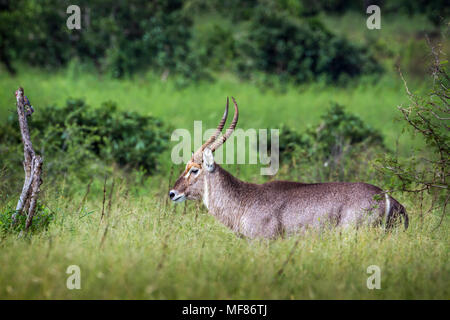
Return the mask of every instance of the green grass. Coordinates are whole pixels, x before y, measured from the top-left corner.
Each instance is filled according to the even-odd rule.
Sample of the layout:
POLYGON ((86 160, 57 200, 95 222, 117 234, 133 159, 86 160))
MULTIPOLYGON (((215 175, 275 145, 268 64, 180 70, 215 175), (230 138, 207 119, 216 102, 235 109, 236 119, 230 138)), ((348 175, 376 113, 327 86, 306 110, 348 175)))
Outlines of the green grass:
POLYGON ((334 231, 314 232, 273 241, 240 239, 192 202, 183 215, 183 206, 166 205, 162 192, 153 189, 143 197, 123 196, 127 185, 118 183, 111 208, 104 221, 100 222, 102 202, 101 192, 92 194, 90 200, 79 214, 80 197, 57 196, 58 192, 47 194, 47 203, 58 215, 47 232, 35 234, 31 238, 12 235, 4 237, 0 243, 0 259, 2 266, 0 277, 0 298, 5 299, 256 299, 411 299, 450 299, 449 280, 450 272, 448 218, 438 230, 431 231, 438 221, 438 216, 429 213, 421 224, 417 211, 410 204, 411 227, 404 233, 401 227, 388 235, 379 229, 339 232, 334 231), (370 290, 366 287, 367 269, 371 264, 381 267, 381 290, 370 290), (81 290, 68 290, 66 285, 68 265, 78 265, 81 270, 81 290), (290 251, 293 256, 286 264, 290 251))
MULTIPOLYGON (((175 128, 184 128, 193 131, 193 120, 203 120, 203 129, 215 127, 223 112, 225 106, 226 96, 233 96, 237 99, 240 109, 239 127, 245 130, 252 128, 276 128, 279 124, 285 123, 301 132, 310 124, 317 125, 320 117, 333 101, 339 103, 384 134, 387 143, 393 149, 402 131, 402 126, 394 120, 399 114, 396 106, 407 102, 403 84, 397 76, 389 75, 376 82, 369 82, 353 86, 343 87, 328 86, 320 84, 311 84, 298 87, 289 86, 282 92, 273 89, 263 90, 250 83, 240 82, 230 76, 223 76, 213 83, 205 82, 180 89, 176 85, 176 81, 162 82, 151 73, 126 80, 115 80, 89 74, 62 72, 55 74, 44 73, 40 70, 21 70, 18 76, 12 77, 4 73, 0 75, 0 85, 3 89, 0 93, 0 116, 4 117, 10 112, 15 112, 14 92, 19 85, 24 87, 26 94, 37 110, 50 104, 63 105, 68 97, 83 98, 94 107, 99 107, 102 102, 109 100, 116 101, 121 109, 138 111, 143 114, 150 114, 160 117, 175 128)), ((417 142, 406 136, 401 136, 399 143, 401 153, 407 156, 417 142)))
MULTIPOLYGON (((437 213, 428 215, 422 223, 419 218, 419 210, 412 196, 403 194, 402 199, 411 216, 411 226, 407 232, 397 231, 386 235, 380 230, 365 230, 341 233, 334 231, 301 235, 273 241, 251 241, 238 238, 208 214, 200 204, 189 204, 184 215, 182 206, 166 205, 168 185, 166 177, 151 177, 142 185, 123 184, 114 195, 112 209, 107 220, 100 224, 102 197, 101 177, 97 179, 85 207, 79 215, 77 210, 85 189, 83 185, 71 186, 70 191, 62 192, 63 181, 50 186, 44 179, 43 202, 57 214, 48 231, 21 238, 14 234, 3 235, 0 241, 0 298, 53 299, 107 299, 184 299, 321 299, 449 298, 449 227, 447 217, 438 231, 430 232, 438 222, 437 213), (382 270, 382 290, 368 290, 366 268, 377 264, 382 270), (74 264, 81 267, 81 290, 66 289, 67 267, 74 264), (282 273, 277 275, 291 252, 293 252, 282 273), (135 188, 135 192, 125 192, 125 188, 135 188)), ((0 111, 3 116, 14 111, 14 90, 21 84, 38 112, 40 108, 50 104, 62 105, 68 97, 82 97, 95 108, 108 99, 116 101, 121 109, 132 110, 161 117, 175 128, 193 129, 193 120, 204 120, 204 127, 214 127, 222 114, 226 95, 236 96, 240 106, 240 128, 266 128, 284 122, 299 130, 316 122, 332 100, 340 103, 382 132, 393 150, 398 136, 402 155, 408 155, 417 142, 405 135, 401 136, 402 126, 392 120, 398 115, 396 105, 407 102, 402 84, 394 75, 387 75, 378 82, 339 88, 315 84, 287 88, 284 92, 260 89, 249 83, 241 83, 229 76, 223 76, 213 83, 203 83, 180 90, 172 79, 164 83, 150 73, 126 80, 113 80, 93 75, 68 72, 49 74, 29 68, 14 78, 1 73, 0 111)), ((259 179, 247 166, 231 166, 232 172, 240 171, 239 177, 248 180, 259 179)), ((16 199, 11 196, 8 203, 13 206, 16 199)))
MULTIPOLYGON (((100 223, 103 195, 102 177, 96 177, 87 201, 80 212, 79 207, 87 186, 63 177, 56 184, 43 179, 41 201, 56 214, 47 231, 21 237, 14 233, 0 235, 0 298, 5 299, 184 299, 402 299, 450 299, 449 220, 447 215, 439 229, 433 230, 439 222, 439 212, 428 213, 422 221, 417 197, 409 194, 399 195, 399 199, 406 207, 411 218, 410 228, 404 233, 401 228, 387 234, 379 229, 339 232, 335 230, 309 233, 272 241, 240 239, 207 213, 200 203, 176 206, 167 203, 168 175, 168 171, 135 183, 132 177, 116 172, 116 190, 104 221, 100 223), (367 268, 370 264, 381 267, 381 290, 370 290, 366 288, 367 268), (66 268, 77 264, 81 269, 81 290, 68 290, 66 268)), ((399 116, 396 106, 408 102, 402 82, 391 68, 394 60, 417 31, 428 29, 430 25, 421 18, 407 19, 382 18, 382 31, 367 31, 364 16, 347 18, 330 17, 323 21, 333 30, 348 37, 355 42, 380 41, 379 47, 390 49, 395 55, 386 58, 387 73, 378 82, 362 80, 357 84, 341 87, 319 84, 263 90, 251 83, 241 82, 227 74, 219 75, 215 82, 204 82, 180 89, 172 77, 161 83, 159 76, 149 73, 123 80, 115 80, 93 74, 83 66, 72 63, 68 69, 53 73, 22 66, 16 77, 0 71, 0 123, 9 112, 15 112, 14 91, 21 85, 37 110, 51 104, 63 105, 68 97, 83 98, 94 107, 99 107, 102 101, 113 100, 123 109, 158 116, 174 128, 186 128, 192 132, 194 120, 204 120, 203 128, 215 127, 223 111, 226 95, 236 97, 240 107, 239 127, 243 129, 275 127, 282 122, 301 131, 308 125, 315 124, 332 101, 339 103, 382 132, 390 149, 394 150, 398 139, 400 154, 408 157, 421 142, 402 134, 402 124, 393 120, 399 116)), ((256 170, 249 170, 247 166, 229 165, 229 169, 245 180, 261 180, 256 170)), ((17 195, 9 195, 5 203, 0 203, 0 213, 15 205, 17 195)), ((426 84, 415 79, 409 86, 411 90, 425 92, 426 84)), ((284 172, 280 171, 278 179, 301 175, 297 172, 284 172)), ((170 163, 168 153, 161 156, 167 170, 170 163)), ((22 167, 8 169, 22 173, 22 167)), ((0 180, 0 188, 10 182, 0 180)), ((409 61, 421 61, 413 56, 409 61)))

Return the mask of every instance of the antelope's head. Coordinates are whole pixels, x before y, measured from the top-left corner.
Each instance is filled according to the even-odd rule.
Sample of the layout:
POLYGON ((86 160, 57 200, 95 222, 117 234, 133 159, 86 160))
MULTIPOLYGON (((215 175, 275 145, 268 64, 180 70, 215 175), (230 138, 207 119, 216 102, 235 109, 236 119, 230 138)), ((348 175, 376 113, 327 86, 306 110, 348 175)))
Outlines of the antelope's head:
POLYGON ((234 98, 232 97, 235 109, 234 117, 229 127, 226 131, 225 134, 219 137, 225 124, 228 114, 229 100, 227 97, 227 102, 224 114, 214 134, 193 154, 191 159, 188 162, 185 169, 175 183, 173 187, 169 192, 170 199, 175 202, 181 202, 187 199, 192 200, 200 200, 203 196, 204 180, 204 176, 214 171, 216 166, 214 161, 213 152, 225 142, 232 134, 236 126, 238 119, 238 107, 234 98))

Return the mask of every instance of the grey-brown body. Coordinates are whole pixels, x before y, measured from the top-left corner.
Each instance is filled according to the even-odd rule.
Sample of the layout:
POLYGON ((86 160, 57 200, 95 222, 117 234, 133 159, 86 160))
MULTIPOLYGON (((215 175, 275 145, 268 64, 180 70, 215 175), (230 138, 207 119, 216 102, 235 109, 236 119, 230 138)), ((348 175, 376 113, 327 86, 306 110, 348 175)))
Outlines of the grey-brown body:
POLYGON ((286 234, 291 234, 308 228, 337 227, 351 227, 365 225, 373 226, 393 222, 399 213, 404 212, 404 208, 392 197, 386 198, 382 190, 375 186, 364 183, 327 183, 307 184, 285 181, 274 181, 259 185, 245 182, 239 180, 217 165, 215 171, 204 175, 204 201, 210 213, 235 232, 246 237, 253 238, 259 237, 273 238, 286 234))
POLYGON ((384 224, 389 229, 401 215, 407 228, 408 218, 404 207, 396 200, 377 187, 366 183, 353 183, 337 182, 308 184, 285 181, 274 181, 259 185, 241 181, 216 164, 212 152, 218 147, 230 136, 234 129, 238 118, 238 107, 233 98, 235 109, 235 115, 231 124, 224 135, 219 139, 219 135, 225 123, 228 112, 228 103, 223 117, 215 133, 193 156, 169 193, 170 198, 175 202, 181 202, 187 199, 192 200, 202 200, 210 213, 236 233, 249 238, 275 238, 282 235, 295 233, 310 228, 335 227, 358 227, 363 225, 374 226, 384 224))

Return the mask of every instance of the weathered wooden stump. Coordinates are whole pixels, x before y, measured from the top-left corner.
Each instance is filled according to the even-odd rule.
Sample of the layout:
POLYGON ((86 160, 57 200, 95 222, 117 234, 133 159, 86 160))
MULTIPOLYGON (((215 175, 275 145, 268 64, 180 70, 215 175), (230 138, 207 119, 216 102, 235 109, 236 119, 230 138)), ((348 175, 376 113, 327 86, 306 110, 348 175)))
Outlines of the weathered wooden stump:
POLYGON ((17 204, 16 209, 12 216, 12 222, 14 226, 17 222, 17 215, 26 215, 26 221, 25 230, 28 230, 31 225, 36 209, 37 201, 42 181, 41 177, 43 160, 40 156, 36 154, 31 143, 27 117, 32 115, 33 110, 30 105, 30 110, 25 110, 25 104, 29 104, 28 100, 24 95, 24 91, 21 87, 15 92, 16 98, 17 110, 22 140, 24 147, 24 160, 23 165, 25 173, 25 179, 21 194, 17 204))

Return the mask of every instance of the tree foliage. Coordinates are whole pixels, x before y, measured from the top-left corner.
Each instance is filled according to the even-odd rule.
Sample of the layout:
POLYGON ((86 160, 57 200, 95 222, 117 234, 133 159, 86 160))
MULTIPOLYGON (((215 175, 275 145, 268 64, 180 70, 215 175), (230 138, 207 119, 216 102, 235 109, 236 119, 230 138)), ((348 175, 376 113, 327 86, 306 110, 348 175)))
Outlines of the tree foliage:
POLYGON ((346 39, 333 35, 325 26, 315 19, 300 20, 294 19, 284 12, 279 12, 264 7, 255 10, 248 36, 243 38, 238 49, 241 53, 239 71, 250 73, 254 70, 276 75, 287 79, 291 78, 298 82, 302 82, 319 79, 323 79, 329 82, 333 82, 366 74, 378 74, 382 71, 380 67, 367 50, 349 43, 346 39))
MULTIPOLYGON (((71 2, 67 0, 17 0, 0 4, 0 59, 10 72, 14 72, 14 62, 21 61, 31 65, 54 69, 66 66, 70 63, 81 64, 88 69, 118 77, 130 76, 142 71, 151 70, 160 74, 163 79, 170 75, 181 75, 182 79, 192 80, 207 79, 216 71, 232 71, 244 76, 260 72, 300 82, 323 78, 329 81, 336 81, 369 73, 377 73, 382 69, 367 50, 352 44, 344 38, 333 34, 316 19, 311 20, 292 9, 297 7, 304 8, 304 4, 286 1, 280 3, 266 0, 223 3, 215 1, 207 3, 201 1, 163 0, 145 1, 137 0, 109 2, 100 0, 94 1, 80 0, 77 4, 81 10, 81 30, 69 30, 65 24, 69 14, 65 13, 71 2), (192 12, 196 12, 196 7, 211 12, 217 11, 223 13, 225 23, 213 23, 210 28, 195 28, 192 12)), ((196 23, 202 25, 202 21, 196 23)))
POLYGON ((376 157, 377 153, 388 151, 384 144, 383 136, 377 129, 373 128, 357 116, 345 110, 343 106, 333 103, 321 117, 321 121, 316 126, 310 126, 302 133, 284 124, 280 125, 279 146, 280 162, 289 167, 299 168, 302 175, 301 179, 314 182, 335 180, 340 181, 348 181, 368 175, 368 162, 376 157))
POLYGON ((450 139, 449 128, 450 112, 449 103, 450 93, 449 89, 450 81, 447 69, 447 61, 441 61, 439 50, 430 44, 433 58, 431 66, 431 73, 433 85, 427 95, 419 95, 410 91, 405 80, 400 72, 401 77, 404 81, 407 94, 410 101, 409 105, 398 107, 402 115, 403 120, 410 132, 414 135, 420 136, 425 142, 425 147, 413 153, 409 159, 400 159, 393 155, 389 155, 378 161, 378 169, 390 178, 390 190, 396 190, 417 193, 421 194, 425 192, 431 194, 432 202, 429 211, 441 207, 445 215, 447 204, 449 200, 449 183, 450 139))
POLYGON ((132 74, 144 69, 152 68, 156 70, 181 73, 187 77, 195 77, 201 70, 195 66, 195 58, 191 55, 188 43, 191 33, 192 20, 182 10, 183 1, 165 1, 161 0, 147 1, 136 0, 111 2, 107 1, 90 1, 82 0, 77 3, 82 13, 80 30, 69 30, 66 25, 67 14, 66 9, 73 2, 66 0, 43 0, 38 2, 29 0, 18 0, 13 3, 7 2, 0 12, 0 43, 0 56, 5 64, 10 65, 13 59, 21 59, 32 65, 47 67, 58 67, 66 65, 72 58, 95 65, 99 71, 109 73, 116 78, 132 74))

